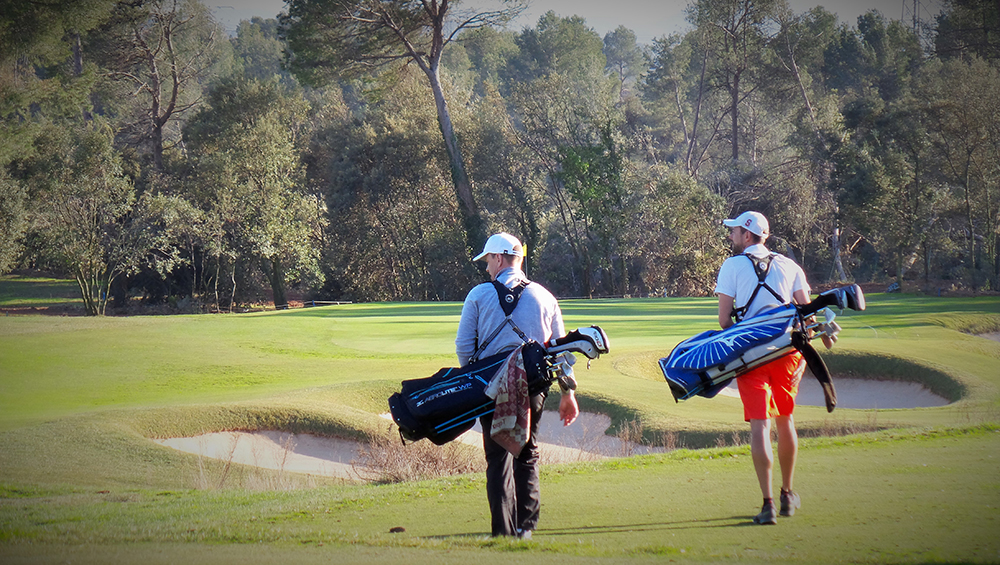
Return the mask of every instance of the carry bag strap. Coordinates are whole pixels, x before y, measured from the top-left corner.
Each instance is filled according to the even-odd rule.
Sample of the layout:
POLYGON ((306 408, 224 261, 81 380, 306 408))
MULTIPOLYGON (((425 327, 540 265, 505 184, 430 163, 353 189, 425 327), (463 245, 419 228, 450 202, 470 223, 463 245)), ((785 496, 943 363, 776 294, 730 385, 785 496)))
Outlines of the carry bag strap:
POLYGON ((741 308, 734 308, 732 315, 736 322, 742 321, 747 311, 759 292, 762 287, 770 292, 781 304, 786 304, 786 300, 778 293, 766 284, 765 280, 768 274, 772 261, 776 254, 772 253, 763 257, 755 257, 748 253, 743 255, 747 257, 751 262, 758 279, 758 283, 747 302, 741 308))
POLYGON ((482 353, 508 323, 524 344, 529 341, 527 337, 516 325, 512 320, 511 316, 519 301, 520 296, 522 292, 531 281, 525 280, 520 282, 512 288, 509 288, 494 279, 492 282, 497 292, 499 303, 505 315, 505 319, 501 322, 485 341, 478 347, 470 358, 469 363, 476 362, 482 353))

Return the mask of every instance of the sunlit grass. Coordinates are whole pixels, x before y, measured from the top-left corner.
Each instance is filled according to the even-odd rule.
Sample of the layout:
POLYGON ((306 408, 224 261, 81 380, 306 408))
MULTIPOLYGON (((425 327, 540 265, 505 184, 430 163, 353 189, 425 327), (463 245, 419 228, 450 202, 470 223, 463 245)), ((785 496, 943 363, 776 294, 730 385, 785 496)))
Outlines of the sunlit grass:
POLYGON ((82 308, 82 301, 79 288, 75 281, 45 277, 21 275, 1 275, 0 280, 0 308, 19 309, 62 307, 77 307, 82 308))
POLYGON ((655 363, 683 338, 716 326, 716 302, 710 298, 563 301, 567 328, 598 323, 610 336, 613 353, 577 369, 581 408, 610 415, 613 432, 638 424, 644 441, 693 448, 727 443, 729 447, 546 468, 543 477, 543 526, 532 544, 484 539, 489 520, 480 475, 387 486, 355 485, 311 476, 275 482, 274 472, 233 465, 221 481, 224 463, 176 452, 147 438, 196 435, 208 431, 277 429, 356 439, 384 430, 386 399, 404 379, 425 376, 454 362, 454 335, 460 303, 353 304, 259 314, 96 318, 27 315, 0 317, 0 557, 95 562, 175 561, 265 561, 277 555, 296 561, 491 562, 517 555, 536 562, 659 561, 664 557, 711 562, 829 562, 996 561, 998 423, 1000 419, 1000 344, 968 334, 993 330, 1000 319, 1000 299, 872 295, 868 312, 841 315, 842 340, 825 358, 835 374, 917 381, 954 401, 946 407, 904 410, 847 410, 799 406, 795 420, 804 434, 797 482, 806 502, 802 515, 765 531, 745 527, 759 504, 747 447, 739 444, 747 431, 738 399, 718 397, 674 403, 655 363), (242 550, 263 543, 267 549, 251 556, 242 550), (91 549, 73 553, 65 548, 82 545, 91 549), (814 438, 817 433, 847 437, 814 438))

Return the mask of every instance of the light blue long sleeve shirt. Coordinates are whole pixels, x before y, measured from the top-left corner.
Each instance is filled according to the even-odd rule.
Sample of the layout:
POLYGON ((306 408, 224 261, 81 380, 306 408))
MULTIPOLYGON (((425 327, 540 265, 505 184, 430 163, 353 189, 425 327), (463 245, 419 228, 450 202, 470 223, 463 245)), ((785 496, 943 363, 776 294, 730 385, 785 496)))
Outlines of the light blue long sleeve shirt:
MULTIPOLYGON (((483 283, 473 288, 465 299, 455 342, 458 359, 461 366, 466 365, 482 340, 487 339, 504 320, 505 316, 500 305, 496 289, 491 283, 483 283)), ((566 333, 558 302, 550 292, 537 283, 532 283, 523 290, 518 303, 511 316, 515 324, 528 338, 543 344, 554 337, 561 337, 566 333)), ((515 348, 523 343, 508 323, 480 355, 479 359, 515 348)), ((510 289, 526 278, 522 270, 509 267, 497 273, 497 280, 510 289)))

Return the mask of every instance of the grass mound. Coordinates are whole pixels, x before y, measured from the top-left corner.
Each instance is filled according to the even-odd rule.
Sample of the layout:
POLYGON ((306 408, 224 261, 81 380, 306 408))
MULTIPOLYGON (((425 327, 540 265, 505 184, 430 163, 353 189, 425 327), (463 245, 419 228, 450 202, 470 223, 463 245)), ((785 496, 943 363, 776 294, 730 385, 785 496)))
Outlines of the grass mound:
POLYGON ((852 351, 839 351, 835 349, 822 353, 823 357, 831 372, 836 384, 836 377, 892 381, 911 382, 923 385, 935 394, 953 402, 961 400, 967 395, 968 389, 961 381, 943 370, 892 355, 852 351))

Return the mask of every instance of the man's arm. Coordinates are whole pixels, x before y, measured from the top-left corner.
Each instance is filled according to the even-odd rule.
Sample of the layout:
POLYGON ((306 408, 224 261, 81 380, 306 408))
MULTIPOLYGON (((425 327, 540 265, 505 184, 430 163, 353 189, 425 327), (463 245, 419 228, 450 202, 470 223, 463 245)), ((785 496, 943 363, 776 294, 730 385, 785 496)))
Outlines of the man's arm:
POLYGON ((792 299, 795 304, 802 305, 808 304, 810 302, 810 298, 806 290, 802 289, 798 289, 793 294, 792 299))
POLYGON ((734 297, 724 294, 718 294, 719 300, 718 321, 721 328, 725 329, 735 324, 732 318, 732 314, 734 305, 734 297))
POLYGON ((467 297, 464 303, 455 341, 456 347, 456 352, 460 366, 467 365, 477 346, 478 332, 478 308, 475 302, 471 297, 467 297))

